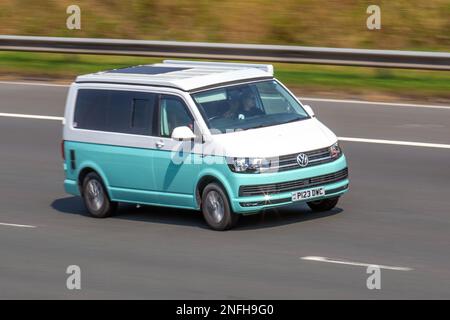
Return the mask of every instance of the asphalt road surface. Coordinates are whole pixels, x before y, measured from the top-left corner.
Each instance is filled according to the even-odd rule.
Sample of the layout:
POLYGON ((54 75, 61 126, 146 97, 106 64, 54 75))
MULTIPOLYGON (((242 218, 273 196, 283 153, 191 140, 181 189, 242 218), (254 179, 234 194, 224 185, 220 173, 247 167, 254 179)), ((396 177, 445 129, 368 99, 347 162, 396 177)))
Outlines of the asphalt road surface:
MULTIPOLYGON (((429 147, 346 141, 342 143, 349 162, 351 189, 333 211, 321 214, 313 213, 301 204, 242 218, 237 228, 227 232, 209 231, 199 212, 146 206, 138 209, 132 206, 122 206, 114 217, 101 220, 88 217, 80 198, 64 194, 62 161, 60 156, 61 122, 57 120, 35 119, 0 116, 0 298, 76 299, 85 298, 188 299, 353 299, 398 298, 450 299, 450 148, 446 148, 450 143, 450 108, 430 108, 423 106, 400 106, 330 101, 306 101, 312 105, 318 117, 340 137, 435 143, 443 146, 434 148, 429 147), (66 267, 77 264, 81 269, 81 290, 67 290, 66 285, 66 267), (384 265, 381 271, 381 289, 368 290, 366 264, 384 265), (322 261, 303 259, 310 256, 321 257, 322 261)), ((63 116, 67 87, 10 84, 0 83, 0 112, 52 116, 63 116)))

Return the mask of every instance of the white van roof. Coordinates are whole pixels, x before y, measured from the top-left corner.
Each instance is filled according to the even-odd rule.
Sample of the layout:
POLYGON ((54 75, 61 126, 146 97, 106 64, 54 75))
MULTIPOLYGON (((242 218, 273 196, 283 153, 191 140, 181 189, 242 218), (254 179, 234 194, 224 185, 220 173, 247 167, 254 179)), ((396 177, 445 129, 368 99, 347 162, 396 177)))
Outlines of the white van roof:
POLYGON ((91 82, 98 83, 118 83, 157 86, 172 87, 180 89, 184 91, 192 91, 217 85, 254 79, 273 78, 273 65, 255 64, 212 62, 185 61, 179 60, 164 60, 163 63, 159 63, 148 65, 141 65, 83 75, 77 77, 76 82, 79 83, 91 82))

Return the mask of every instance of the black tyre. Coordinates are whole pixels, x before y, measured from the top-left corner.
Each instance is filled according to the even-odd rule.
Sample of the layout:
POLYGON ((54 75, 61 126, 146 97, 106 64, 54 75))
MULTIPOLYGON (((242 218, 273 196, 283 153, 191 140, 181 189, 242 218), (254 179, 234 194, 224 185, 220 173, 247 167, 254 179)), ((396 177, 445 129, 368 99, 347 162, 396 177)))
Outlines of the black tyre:
POLYGON ((105 188, 101 178, 97 173, 93 172, 87 174, 83 181, 82 188, 82 194, 85 205, 89 212, 93 217, 100 218, 105 218, 110 216, 114 213, 117 208, 117 202, 111 201, 105 188))
POLYGON ((224 190, 219 184, 215 183, 209 183, 202 192, 201 210, 205 219, 207 223, 212 229, 220 231, 227 230, 233 228, 236 224, 239 218, 239 215, 232 212, 228 198, 224 190))
POLYGON ((313 211, 318 212, 328 211, 332 209, 337 205, 339 198, 340 197, 334 197, 336 198, 332 198, 315 201, 307 202, 307 204, 313 211))

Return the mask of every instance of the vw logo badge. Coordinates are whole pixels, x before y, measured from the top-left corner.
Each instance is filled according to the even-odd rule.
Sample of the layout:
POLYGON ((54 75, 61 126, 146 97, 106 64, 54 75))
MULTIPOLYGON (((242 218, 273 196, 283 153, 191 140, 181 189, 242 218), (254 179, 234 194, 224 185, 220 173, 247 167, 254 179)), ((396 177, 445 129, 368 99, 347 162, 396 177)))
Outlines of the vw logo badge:
POLYGON ((306 167, 308 165, 309 161, 309 159, 307 155, 303 153, 300 153, 297 157, 297 163, 298 163, 300 167, 306 167))

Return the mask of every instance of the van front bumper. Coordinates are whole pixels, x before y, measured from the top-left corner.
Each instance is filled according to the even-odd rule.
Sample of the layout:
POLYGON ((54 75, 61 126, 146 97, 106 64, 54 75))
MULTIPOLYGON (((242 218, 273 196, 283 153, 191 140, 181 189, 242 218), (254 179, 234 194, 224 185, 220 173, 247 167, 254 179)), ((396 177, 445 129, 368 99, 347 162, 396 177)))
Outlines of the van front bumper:
POLYGON ((340 158, 332 162, 315 166, 282 172, 262 174, 234 174, 234 190, 235 195, 231 200, 233 211, 237 213, 248 214, 254 213, 269 208, 310 201, 313 201, 340 196, 349 190, 349 185, 348 173, 346 160, 344 154, 340 158), (326 195, 301 201, 292 201, 292 194, 299 191, 318 188, 323 187, 326 195))

